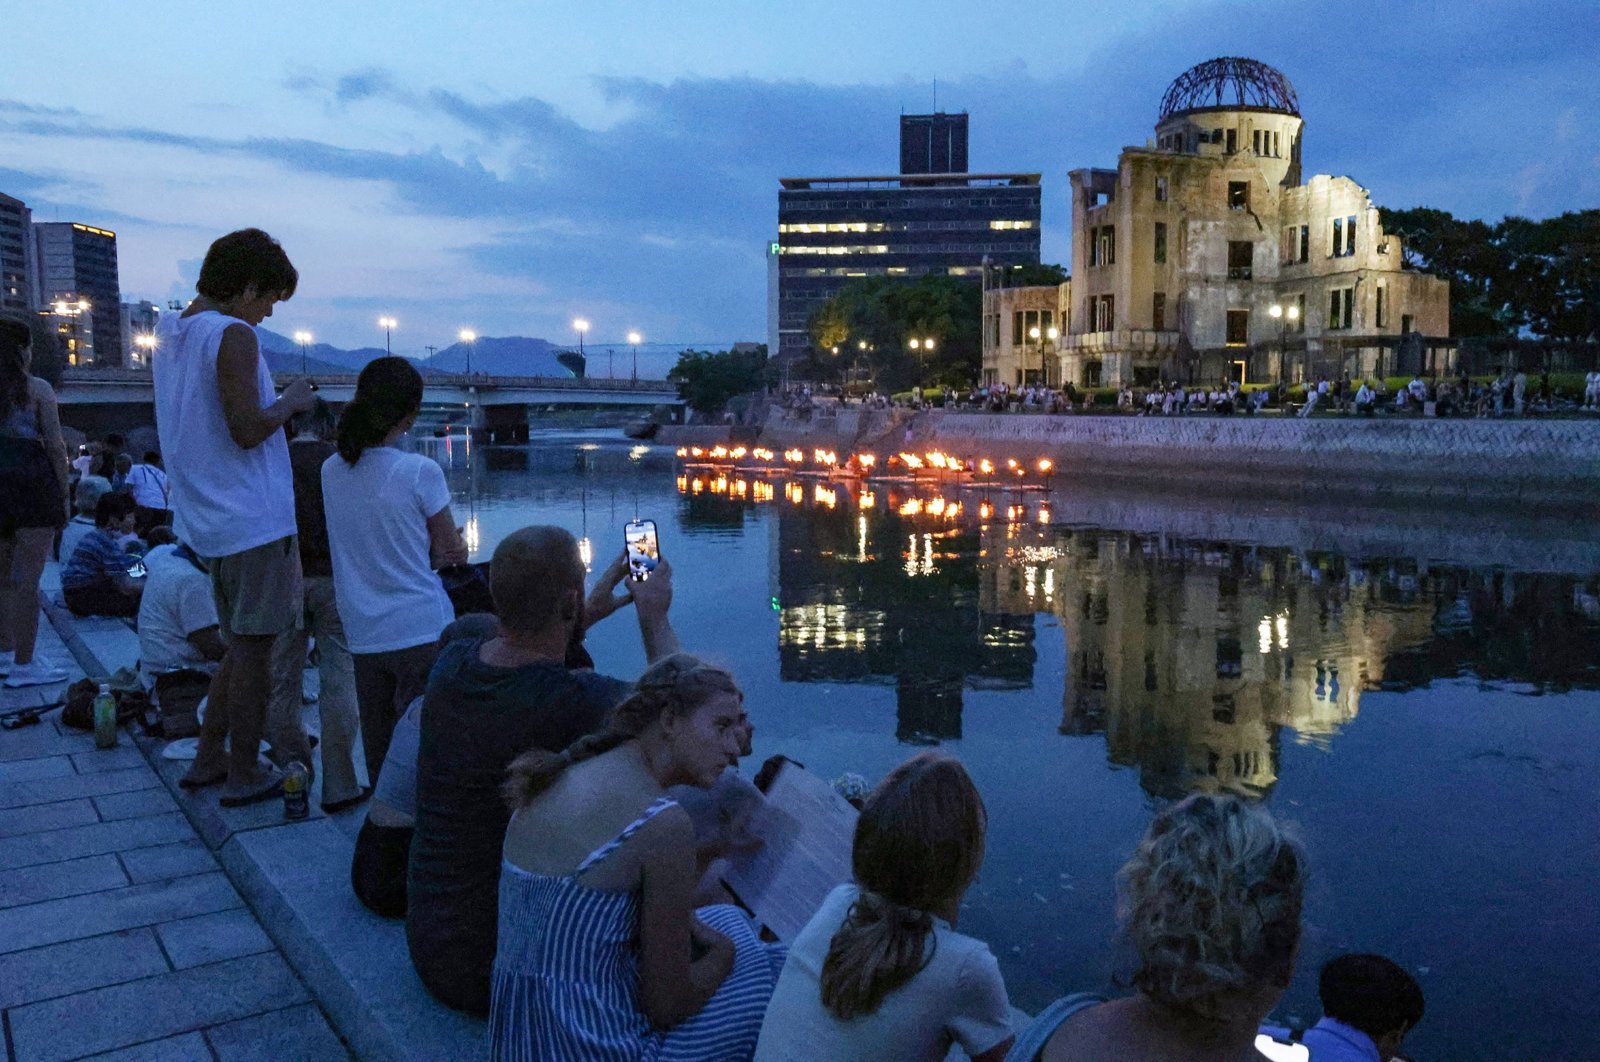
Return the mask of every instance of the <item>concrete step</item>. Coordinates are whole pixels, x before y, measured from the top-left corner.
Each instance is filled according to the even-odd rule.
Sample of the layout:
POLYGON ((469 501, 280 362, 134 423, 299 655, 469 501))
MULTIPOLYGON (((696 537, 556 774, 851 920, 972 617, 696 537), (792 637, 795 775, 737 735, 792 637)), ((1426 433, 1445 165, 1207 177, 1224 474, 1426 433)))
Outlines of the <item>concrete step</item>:
POLYGON ((403 923, 380 918, 363 907, 353 894, 348 874, 355 843, 329 818, 236 832, 218 852, 223 864, 278 946, 304 980, 337 1029, 359 1058, 377 1060, 474 1060, 488 1057, 484 1023, 444 1007, 432 998, 415 974, 407 949, 403 923))

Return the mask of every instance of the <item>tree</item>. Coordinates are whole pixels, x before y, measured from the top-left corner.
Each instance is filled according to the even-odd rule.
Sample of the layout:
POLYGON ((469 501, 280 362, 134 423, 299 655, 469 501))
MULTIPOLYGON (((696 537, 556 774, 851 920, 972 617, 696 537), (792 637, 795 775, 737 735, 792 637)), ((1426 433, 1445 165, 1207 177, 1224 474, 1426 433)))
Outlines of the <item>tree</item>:
POLYGON ((1509 216, 1500 223, 1501 245, 1507 262, 1503 295, 1518 325, 1537 335, 1559 341, 1592 341, 1600 331, 1600 210, 1589 210, 1538 221, 1509 216))
POLYGON ((940 274, 928 274, 915 280, 887 277, 867 277, 850 282, 813 313, 808 327, 819 367, 840 374, 858 359, 863 360, 883 389, 896 390, 907 388, 917 381, 967 386, 977 376, 981 358, 981 289, 974 283, 940 274), (933 353, 923 353, 922 341, 933 339, 933 353), (918 340, 918 351, 912 352, 910 340, 918 340))
POLYGON ((667 378, 677 384, 679 396, 698 412, 708 416, 720 414, 734 396, 764 389, 766 382, 767 354, 765 344, 752 349, 715 352, 686 350, 680 353, 679 359, 667 378))
POLYGON ((1600 210, 1584 210, 1538 221, 1511 215, 1496 223, 1458 219, 1446 212, 1428 208, 1380 211, 1384 230, 1401 238, 1404 265, 1428 271, 1449 280, 1452 335, 1503 337, 1522 331, 1557 341, 1590 341, 1600 337, 1600 210))

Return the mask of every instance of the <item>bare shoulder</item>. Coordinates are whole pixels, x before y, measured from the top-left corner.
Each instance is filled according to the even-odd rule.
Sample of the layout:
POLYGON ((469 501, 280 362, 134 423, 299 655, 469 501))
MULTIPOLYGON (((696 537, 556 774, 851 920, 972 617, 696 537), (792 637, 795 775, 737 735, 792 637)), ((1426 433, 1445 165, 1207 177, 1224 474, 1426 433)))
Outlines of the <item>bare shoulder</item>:
POLYGON ((259 348, 258 338, 254 329, 242 322, 236 322, 227 326, 224 330, 221 342, 222 349, 247 350, 255 353, 259 348))
POLYGON ((1069 1017, 1049 1039, 1040 1055, 1042 1062, 1076 1062, 1107 1057, 1103 1052, 1110 1047, 1125 1048, 1129 1046, 1128 1036, 1130 1025, 1126 1012, 1127 1000, 1112 1000, 1083 1010, 1069 1017))
POLYGON ((634 839, 642 854, 693 851, 695 847, 695 834, 692 822, 687 812, 679 804, 673 803, 651 817, 635 835, 634 839))
POLYGON ((56 400, 56 394, 52 386, 48 381, 36 376, 29 376, 29 391, 32 399, 42 403, 54 404, 56 400))

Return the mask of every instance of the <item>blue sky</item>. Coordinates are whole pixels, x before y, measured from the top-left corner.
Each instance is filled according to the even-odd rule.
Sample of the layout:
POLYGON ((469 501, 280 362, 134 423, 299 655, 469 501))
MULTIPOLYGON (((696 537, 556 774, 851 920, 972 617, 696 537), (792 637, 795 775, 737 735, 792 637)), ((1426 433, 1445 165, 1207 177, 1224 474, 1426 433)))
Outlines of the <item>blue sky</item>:
POLYGON ((301 291, 268 324, 349 347, 381 342, 376 316, 398 316, 397 352, 450 343, 459 327, 568 341, 573 316, 593 321, 592 341, 619 341, 631 327, 660 342, 703 343, 765 338, 765 243, 774 233, 778 176, 891 171, 897 159, 897 114, 940 106, 972 113, 972 167, 1044 172, 1046 259, 1068 258, 1067 172, 1113 164, 1119 147, 1147 139, 1165 85, 1190 65, 1217 55, 1250 55, 1281 68, 1295 84, 1307 123, 1306 171, 1350 174, 1387 206, 1433 205, 1467 216, 1545 215, 1600 205, 1600 5, 1592 0, 1292 3, 1096 0, 1092 2, 659 2, 555 4, 491 0, 224 4, 167 0, 159 5, 100 0, 10 16, 0 80, 0 190, 28 200, 39 220, 80 220, 117 229, 124 297, 185 297, 210 238, 252 223, 278 235, 302 271, 301 291))

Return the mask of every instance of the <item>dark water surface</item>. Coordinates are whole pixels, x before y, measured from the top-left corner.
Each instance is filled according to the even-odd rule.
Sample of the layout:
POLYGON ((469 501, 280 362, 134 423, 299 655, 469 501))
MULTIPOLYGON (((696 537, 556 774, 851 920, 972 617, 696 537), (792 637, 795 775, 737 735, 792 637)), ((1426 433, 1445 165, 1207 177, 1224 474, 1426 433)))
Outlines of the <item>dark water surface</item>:
MULTIPOLYGON (((828 778, 850 770, 874 780, 919 747, 938 744, 967 763, 989 806, 988 860, 964 907, 960 928, 990 942, 1016 1004, 1032 1012, 1063 991, 1106 989, 1123 964, 1115 942, 1114 876, 1159 807, 1190 790, 1229 790, 1260 799, 1299 828, 1313 861, 1300 972, 1278 1012, 1285 1019, 1315 1020, 1317 968, 1343 950, 1380 950, 1411 970, 1427 992, 1427 1017, 1407 1045, 1418 1059, 1600 1057, 1600 724, 1600 560, 1594 511, 1570 522, 1520 520, 1515 513, 1374 510, 1207 499, 1136 498, 1058 482, 1046 491, 980 493, 934 482, 872 485, 869 506, 851 482, 682 468, 669 451, 598 432, 537 437, 532 448, 467 448, 461 437, 418 444, 448 466, 457 516, 482 559, 507 532, 530 523, 557 523, 593 540, 597 568, 621 548, 621 526, 635 516, 655 519, 678 580, 673 618, 686 647, 732 665, 759 731, 749 769, 779 750, 828 778)), ((629 677, 644 665, 629 613, 596 629, 590 643, 601 669, 629 677)))

